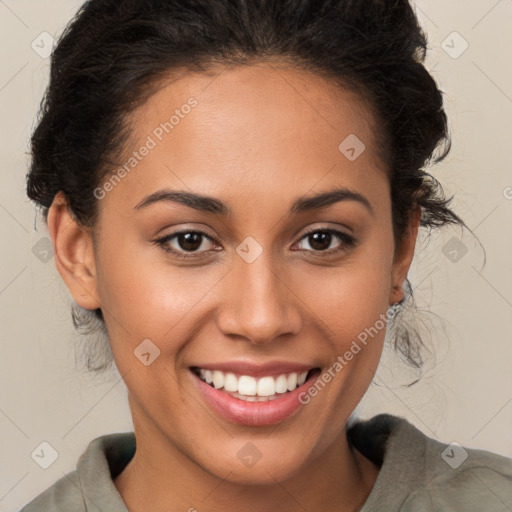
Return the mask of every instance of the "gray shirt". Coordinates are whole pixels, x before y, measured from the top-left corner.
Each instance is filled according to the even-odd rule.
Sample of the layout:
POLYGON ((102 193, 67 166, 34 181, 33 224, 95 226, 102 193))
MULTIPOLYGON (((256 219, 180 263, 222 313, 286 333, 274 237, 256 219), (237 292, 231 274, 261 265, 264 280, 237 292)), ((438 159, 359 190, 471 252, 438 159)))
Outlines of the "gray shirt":
MULTIPOLYGON (((391 415, 381 414, 367 421, 359 421, 349 426, 347 433, 349 440, 362 453, 381 468, 371 493, 360 512, 421 512, 425 511, 468 512, 512 512, 512 459, 489 452, 461 447, 456 444, 444 444, 428 437, 405 420, 391 415)), ((23 508, 21 512, 129 512, 112 480, 125 468, 135 451, 135 436, 132 431, 105 435, 92 440, 78 461, 76 470, 63 477, 23 508)))

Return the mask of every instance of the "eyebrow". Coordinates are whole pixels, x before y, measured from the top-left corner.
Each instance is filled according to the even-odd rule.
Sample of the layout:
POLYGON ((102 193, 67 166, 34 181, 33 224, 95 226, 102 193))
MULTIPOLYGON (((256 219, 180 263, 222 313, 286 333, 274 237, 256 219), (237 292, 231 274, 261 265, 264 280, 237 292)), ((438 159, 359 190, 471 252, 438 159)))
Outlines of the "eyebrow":
MULTIPOLYGON (((218 199, 212 197, 189 192, 181 190, 175 190, 163 189, 149 195, 141 200, 134 208, 138 210, 143 209, 157 202, 175 202, 201 211, 228 216, 232 214, 232 210, 229 206, 218 199)), ((295 214, 325 208, 335 203, 343 201, 357 201, 366 207, 373 217, 374 215, 374 210, 369 200, 363 195, 346 187, 341 187, 336 189, 330 190, 311 196, 303 196, 294 201, 290 209, 289 214, 295 214)))

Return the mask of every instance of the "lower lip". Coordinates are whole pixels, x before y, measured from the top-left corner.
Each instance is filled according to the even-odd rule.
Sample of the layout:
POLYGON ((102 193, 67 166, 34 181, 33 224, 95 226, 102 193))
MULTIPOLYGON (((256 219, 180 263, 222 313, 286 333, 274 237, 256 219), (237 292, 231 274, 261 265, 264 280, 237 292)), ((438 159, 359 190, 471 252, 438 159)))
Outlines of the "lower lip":
POLYGON ((312 385, 318 375, 314 375, 303 384, 294 390, 286 393, 280 397, 275 399, 261 402, 252 402, 238 399, 221 390, 216 389, 200 379, 195 373, 191 372, 199 389, 211 407, 226 420, 237 424, 249 426, 263 426, 272 425, 280 422, 289 417, 294 413, 298 411, 303 404, 299 401, 299 395, 304 392, 312 385))

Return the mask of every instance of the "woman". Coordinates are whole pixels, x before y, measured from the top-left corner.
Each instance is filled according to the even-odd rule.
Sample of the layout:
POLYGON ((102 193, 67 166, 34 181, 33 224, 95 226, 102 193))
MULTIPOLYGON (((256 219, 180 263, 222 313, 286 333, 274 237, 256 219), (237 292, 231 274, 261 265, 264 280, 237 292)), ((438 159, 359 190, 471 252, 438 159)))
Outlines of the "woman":
MULTIPOLYGON (((97 510, 108 511, 319 511, 505 510, 512 507, 512 463, 506 457, 431 440, 403 419, 383 414, 363 423, 351 418, 378 366, 387 327, 404 303, 418 229, 464 223, 451 209, 436 180, 422 169, 425 164, 443 159, 450 149, 441 93, 423 65, 427 43, 408 1, 164 0, 87 1, 54 49, 50 84, 40 121, 32 137, 32 165, 28 178, 28 195, 41 206, 52 238, 57 268, 78 307, 73 316, 77 325, 95 318, 108 333, 107 360, 93 363, 100 368, 114 361, 128 388, 135 433, 110 434, 93 440, 73 471, 27 505, 23 511, 97 510)), ((414 365, 418 341, 411 332, 397 330, 396 344, 414 365)))

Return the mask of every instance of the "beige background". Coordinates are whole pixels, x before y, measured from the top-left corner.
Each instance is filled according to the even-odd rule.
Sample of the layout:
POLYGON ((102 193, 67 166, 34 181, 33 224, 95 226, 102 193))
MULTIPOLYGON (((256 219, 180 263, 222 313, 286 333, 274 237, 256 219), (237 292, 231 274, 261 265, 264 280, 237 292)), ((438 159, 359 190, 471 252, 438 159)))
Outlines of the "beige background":
MULTIPOLYGON (((454 263, 442 251, 447 242, 462 235, 459 229, 448 229, 419 244, 410 276, 419 306, 439 315, 445 321, 427 324, 435 343, 436 359, 429 362, 421 382, 410 388, 399 387, 410 375, 396 358, 385 356, 376 384, 372 387, 359 412, 365 417, 381 411, 404 415, 427 434, 442 440, 493 451, 512 457, 512 226, 512 66, 512 0, 417 0, 415 9, 428 34, 431 51, 426 64, 444 91, 454 146, 447 160, 430 171, 439 178, 448 194, 457 196, 453 205, 479 238, 486 250, 487 264, 482 268, 484 253, 469 232, 461 240, 469 251, 454 263), (458 57, 464 40, 470 47, 458 57)), ((0 512, 15 511, 74 467, 90 439, 105 433, 132 429, 125 388, 118 374, 105 377, 77 373, 74 368, 74 336, 69 311, 70 297, 55 268, 53 257, 46 264, 31 249, 48 235, 41 218, 34 230, 35 210, 24 191, 29 136, 48 77, 49 61, 34 51, 31 44, 43 31, 57 37, 82 2, 75 0, 0 0, 0 90, 1 126, 0 141, 2 186, 0 190, 0 226, 2 238, 0 281, 1 348, 0 369, 0 512), (45 471, 32 460, 31 453, 45 440, 58 451, 58 459, 45 471)))

